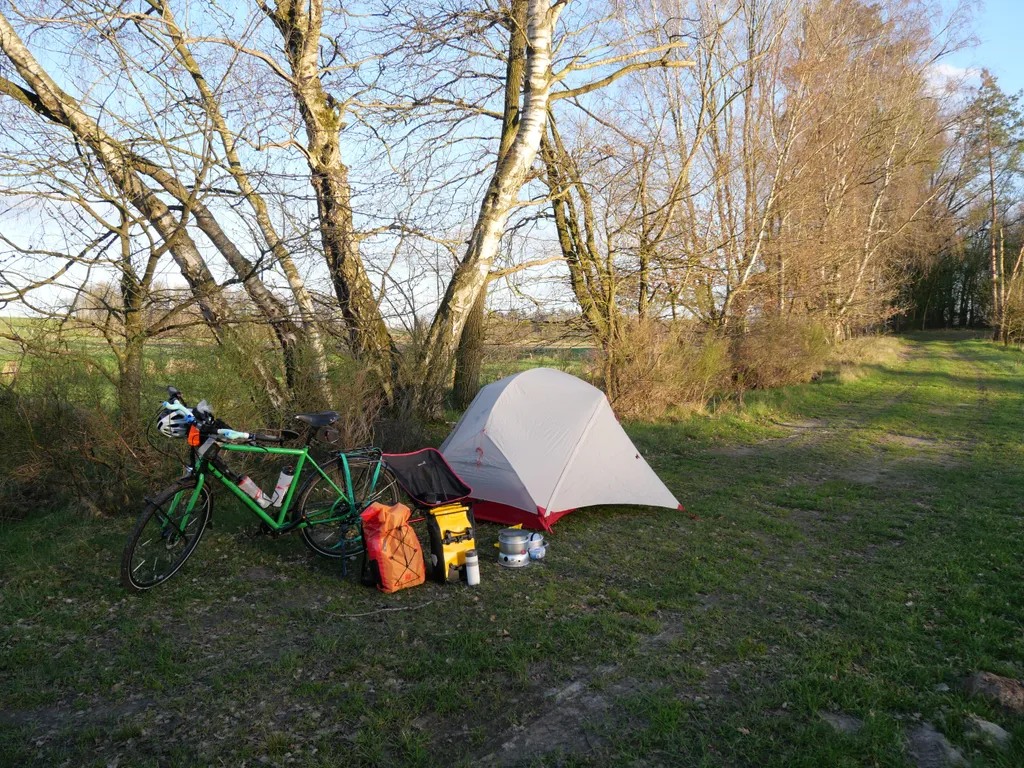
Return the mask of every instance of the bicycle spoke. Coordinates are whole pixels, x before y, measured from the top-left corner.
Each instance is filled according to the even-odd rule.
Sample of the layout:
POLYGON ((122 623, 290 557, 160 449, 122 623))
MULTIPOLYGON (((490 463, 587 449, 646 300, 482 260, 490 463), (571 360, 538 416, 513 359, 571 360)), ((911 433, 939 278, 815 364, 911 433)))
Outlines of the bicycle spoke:
MULTIPOLYGON (((353 499, 348 499, 323 478, 317 478, 304 493, 301 501, 303 514, 309 523, 302 531, 303 540, 316 553, 330 557, 347 558, 360 554, 365 548, 361 530, 360 513, 373 502, 378 501, 390 505, 398 502, 397 486, 387 469, 374 459, 357 457, 349 459, 348 466, 353 499)), ((344 469, 339 460, 324 468, 331 481, 340 489, 347 491, 344 469)))

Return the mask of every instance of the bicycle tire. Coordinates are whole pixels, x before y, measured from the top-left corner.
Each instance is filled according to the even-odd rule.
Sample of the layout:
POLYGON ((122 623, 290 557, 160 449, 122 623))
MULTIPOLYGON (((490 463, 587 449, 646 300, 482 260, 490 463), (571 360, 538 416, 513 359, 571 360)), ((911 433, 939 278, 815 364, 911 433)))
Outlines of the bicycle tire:
POLYGON ((134 592, 143 592, 161 584, 173 576, 193 553, 208 525, 212 510, 212 497, 208 488, 204 486, 187 522, 188 536, 181 531, 168 531, 167 524, 175 521, 178 504, 193 493, 198 481, 193 476, 177 481, 148 502, 129 535, 122 555, 121 568, 121 581, 124 586, 134 592), (161 557, 162 553, 157 547, 162 543, 163 552, 174 553, 168 557, 161 557), (140 578, 143 573, 152 574, 148 579, 140 578), (145 552, 140 552, 140 547, 145 548, 145 552), (149 562, 151 567, 143 569, 149 562))
MULTIPOLYGON (((365 551, 359 514, 374 501, 390 505, 398 503, 400 495, 399 485, 391 470, 381 462, 376 484, 370 492, 370 481, 378 460, 365 458, 353 458, 348 461, 356 504, 345 503, 344 509, 335 509, 333 505, 337 503, 337 494, 318 472, 303 485, 299 492, 296 514, 307 518, 311 523, 301 529, 302 540, 309 549, 319 556, 336 559, 353 558, 365 551), (331 514, 330 520, 324 523, 314 523, 318 515, 331 514), (323 512, 313 507, 318 503, 322 506, 331 503, 330 512, 323 512), (319 487, 323 501, 312 498, 319 487)), ((345 489, 343 473, 340 467, 340 459, 335 458, 321 466, 339 488, 345 489)))

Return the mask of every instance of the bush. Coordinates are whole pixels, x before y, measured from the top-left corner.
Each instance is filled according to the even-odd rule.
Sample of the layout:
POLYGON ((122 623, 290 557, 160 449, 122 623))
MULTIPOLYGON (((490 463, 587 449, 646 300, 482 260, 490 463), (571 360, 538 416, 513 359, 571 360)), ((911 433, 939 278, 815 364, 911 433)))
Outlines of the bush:
MULTIPOLYGON (((140 394, 142 419, 157 450, 141 439, 142 429, 124 431, 117 408, 114 357, 102 346, 74 336, 63 341, 63 354, 52 354, 56 344, 27 346, 20 370, 12 386, 0 387, 0 423, 5 439, 5 450, 0 456, 0 516, 22 518, 36 511, 71 505, 91 514, 136 513, 144 496, 163 486, 180 472, 188 451, 184 443, 159 436, 152 421, 166 396, 166 385, 176 385, 191 406, 206 398, 217 416, 236 429, 251 431, 297 426, 292 417, 302 406, 301 402, 281 413, 271 410, 262 394, 246 378, 248 356, 239 350, 235 355, 209 343, 154 342, 147 347, 140 394)), ((367 446, 373 439, 382 399, 366 374, 347 360, 340 360, 331 373, 332 406, 342 416, 335 426, 340 434, 339 447, 367 446)), ((256 457, 232 456, 231 465, 239 471, 253 471, 256 482, 273 482, 279 469, 256 457)))
POLYGON ((1003 312, 1003 339, 1008 343, 1020 344, 1024 343, 1024 291, 1019 290, 1020 286, 1015 282, 1011 284, 1009 294, 1003 312))
POLYGON ((74 502, 93 515, 120 508, 140 494, 153 460, 123 439, 111 402, 109 384, 103 377, 92 374, 80 362, 58 357, 27 358, 17 379, 17 386, 4 388, 0 396, 0 428, 4 433, 5 447, 0 464, 5 480, 0 489, 0 507, 5 517, 20 518, 40 509, 47 510, 74 502))
POLYGON ((694 325, 681 323, 673 324, 637 320, 622 324, 613 358, 611 387, 604 381, 607 359, 604 353, 598 353, 590 372, 591 377, 611 390, 610 400, 619 417, 639 419, 657 417, 676 406, 703 407, 713 395, 727 388, 730 366, 727 341, 713 332, 700 332, 694 325))
POLYGON ((827 367, 829 356, 828 335, 821 325, 802 318, 765 318, 753 324, 746 333, 736 339, 733 348, 736 384, 741 389, 766 389, 810 381, 827 367))

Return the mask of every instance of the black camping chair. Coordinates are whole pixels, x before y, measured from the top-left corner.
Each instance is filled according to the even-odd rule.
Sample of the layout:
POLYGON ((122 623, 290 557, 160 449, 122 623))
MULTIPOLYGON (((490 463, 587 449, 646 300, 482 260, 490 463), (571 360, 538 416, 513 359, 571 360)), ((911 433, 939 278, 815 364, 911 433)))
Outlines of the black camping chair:
POLYGON ((408 495, 420 506, 430 508, 457 502, 467 498, 473 490, 453 471, 440 452, 433 448, 427 448, 412 453, 398 454, 384 454, 384 460, 408 495))

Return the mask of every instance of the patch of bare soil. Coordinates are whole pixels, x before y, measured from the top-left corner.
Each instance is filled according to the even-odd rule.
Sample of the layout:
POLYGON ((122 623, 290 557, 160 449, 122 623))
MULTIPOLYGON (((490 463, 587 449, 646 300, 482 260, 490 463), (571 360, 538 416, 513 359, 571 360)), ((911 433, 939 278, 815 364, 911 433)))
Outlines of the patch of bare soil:
MULTIPOLYGON (((584 673, 563 687, 545 692, 543 706, 529 722, 513 726, 490 743, 472 764, 492 766, 515 766, 531 764, 544 755, 570 755, 586 758, 605 744, 608 725, 613 718, 612 706, 615 699, 653 691, 656 686, 634 679, 616 678, 619 665, 608 665, 584 673)), ((706 677, 683 696, 700 708, 706 707, 711 699, 730 699, 733 680, 742 673, 743 662, 726 662, 706 670, 706 677)), ((672 614, 662 617, 668 620, 660 633, 643 638, 641 644, 648 648, 664 646, 687 635, 680 616, 672 614)), ((718 603, 719 598, 713 595, 703 595, 700 602, 709 608, 718 603)))
POLYGON ((910 456, 904 458, 903 461, 928 461, 948 468, 956 466, 959 462, 955 454, 958 448, 956 444, 918 436, 899 434, 891 434, 883 437, 879 442, 907 449, 913 452, 910 456))
POLYGON ((868 464, 856 467, 842 472, 839 476, 842 479, 853 483, 869 485, 877 485, 882 481, 886 474, 885 469, 880 465, 868 464))
POLYGON ((731 458, 751 456, 757 454, 758 450, 756 446, 724 446, 707 450, 708 455, 727 457, 731 458))
POLYGON ((38 732, 38 738, 47 738, 47 731, 56 731, 69 727, 83 727, 89 725, 109 723, 134 714, 148 708, 153 703, 150 699, 139 697, 128 701, 117 703, 97 703, 83 709, 74 709, 63 707, 55 707, 27 710, 0 711, 0 725, 31 727, 38 732))
POLYGON ((827 422, 821 419, 808 418, 798 419, 775 423, 790 430, 790 434, 785 436, 770 438, 753 445, 730 445, 713 448, 707 451, 708 455, 720 456, 732 458, 759 455, 774 447, 796 441, 802 444, 815 444, 828 435, 827 422))
POLYGON ((825 420, 813 418, 806 418, 804 419, 796 419, 787 421, 775 422, 780 426, 795 430, 818 430, 826 428, 828 425, 825 420))
POLYGON ((863 722, 858 718, 844 713, 820 712, 819 714, 821 718, 839 733, 850 734, 858 732, 863 726, 863 722))
MULTIPOLYGON (((538 717, 528 724, 514 726, 502 737, 503 741, 497 749, 475 761, 478 765, 508 766, 532 763, 539 756, 558 752, 577 755, 585 755, 597 749, 604 742, 596 726, 605 721, 611 705, 608 692, 591 690, 586 680, 577 680, 549 695, 549 704, 538 717)), ((628 686, 621 686, 609 692, 619 694, 627 692, 628 686)))
POLYGON ((937 449, 942 445, 934 439, 898 434, 884 436, 883 442, 894 444, 921 451, 937 449))

